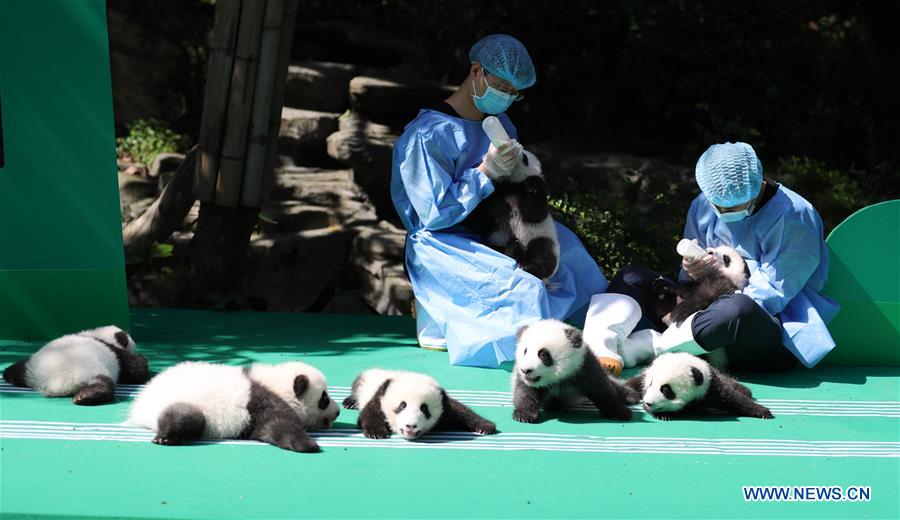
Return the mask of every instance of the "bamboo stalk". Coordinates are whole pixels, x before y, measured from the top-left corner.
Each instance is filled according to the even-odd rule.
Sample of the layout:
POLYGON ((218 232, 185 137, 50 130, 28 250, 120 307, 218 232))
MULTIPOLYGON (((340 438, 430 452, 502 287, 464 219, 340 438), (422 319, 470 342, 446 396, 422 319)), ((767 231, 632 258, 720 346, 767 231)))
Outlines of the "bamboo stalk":
POLYGON ((216 181, 215 204, 228 207, 237 207, 240 201, 241 181, 246 154, 248 129, 252 105, 266 3, 260 0, 242 2, 237 42, 232 70, 231 83, 218 178, 216 181))
POLYGON ((261 193, 265 171, 265 164, 268 147, 276 146, 277 134, 273 136, 269 131, 269 120, 272 107, 272 99, 279 58, 279 42, 284 12, 284 0, 268 0, 265 11, 258 66, 250 122, 246 161, 242 180, 241 201, 242 206, 261 207, 261 193))
POLYGON ((193 193, 199 200, 213 202, 217 177, 230 89, 231 75, 241 7, 241 0, 219 0, 216 8, 214 25, 210 40, 210 54, 208 64, 201 128, 199 138, 196 171, 193 182, 193 193))
POLYGON ((277 153, 277 146, 278 136, 281 124, 281 116, 286 86, 288 69, 295 28, 296 17, 298 10, 299 0, 285 0, 283 22, 279 41, 278 62, 275 74, 274 88, 270 110, 268 135, 272 136, 267 150, 262 180, 261 197, 261 203, 266 201, 270 193, 274 178, 274 165, 277 153))

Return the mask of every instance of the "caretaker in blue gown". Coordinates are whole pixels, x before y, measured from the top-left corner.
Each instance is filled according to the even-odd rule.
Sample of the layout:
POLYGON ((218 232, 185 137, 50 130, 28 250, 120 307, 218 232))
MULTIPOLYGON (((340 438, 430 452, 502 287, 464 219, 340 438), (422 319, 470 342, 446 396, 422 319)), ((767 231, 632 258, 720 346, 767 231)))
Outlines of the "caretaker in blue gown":
POLYGON ((515 128, 504 112, 523 90, 535 82, 534 68, 526 50, 518 40, 506 35, 491 35, 474 44, 469 55, 471 66, 467 78, 451 96, 437 107, 422 110, 408 126, 394 146, 391 188, 392 201, 408 233, 406 248, 406 264, 416 299, 417 336, 421 347, 448 350, 451 364, 490 367, 514 359, 516 330, 523 324, 543 318, 582 320, 591 295, 606 290, 607 280, 573 232, 557 223, 561 251, 559 268, 546 287, 542 281, 518 267, 513 259, 487 246, 462 223, 472 210, 495 190, 485 171, 510 171, 521 152, 515 128), (499 150, 491 145, 480 124, 486 114, 497 114, 513 141, 499 150))
MULTIPOLYGON (((653 344, 655 356, 672 349, 701 354, 720 348, 725 348, 731 368, 758 371, 776 371, 790 369, 799 361, 806 367, 814 367, 835 345, 826 325, 840 309, 835 302, 820 293, 828 276, 829 258, 821 218, 810 203, 789 188, 763 177, 763 168, 752 147, 745 143, 727 143, 711 146, 697 161, 696 179, 701 191, 689 207, 683 237, 696 240, 703 249, 725 245, 735 248, 745 260, 750 275, 748 285, 737 293, 722 296, 706 309, 695 314, 680 326, 672 325, 653 344)), ((609 291, 631 295, 644 306, 645 289, 658 274, 643 268, 627 268, 616 274, 609 291)), ((711 254, 700 259, 683 262, 680 278, 685 280, 715 266, 716 258, 711 254)))

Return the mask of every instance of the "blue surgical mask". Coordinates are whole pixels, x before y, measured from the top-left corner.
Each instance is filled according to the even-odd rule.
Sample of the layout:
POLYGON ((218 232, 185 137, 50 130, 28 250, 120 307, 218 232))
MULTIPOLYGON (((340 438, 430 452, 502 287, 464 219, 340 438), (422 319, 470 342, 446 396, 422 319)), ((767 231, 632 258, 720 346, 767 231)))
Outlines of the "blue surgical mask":
POLYGON ((727 223, 732 223, 741 221, 751 215, 755 206, 752 202, 748 207, 742 210, 722 213, 713 204, 713 208, 716 214, 721 221, 727 223))
POLYGON ((476 109, 485 114, 496 115, 506 111, 515 100, 517 96, 505 93, 490 86, 487 82, 483 73, 482 75, 486 88, 484 94, 477 97, 474 79, 473 82, 473 92, 472 96, 476 109))

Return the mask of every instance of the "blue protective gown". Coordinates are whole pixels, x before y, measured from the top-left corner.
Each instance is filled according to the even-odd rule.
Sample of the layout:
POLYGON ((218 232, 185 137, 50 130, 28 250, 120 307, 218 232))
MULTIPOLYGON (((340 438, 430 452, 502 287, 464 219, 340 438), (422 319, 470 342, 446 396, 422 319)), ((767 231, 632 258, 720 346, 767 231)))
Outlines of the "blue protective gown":
POLYGON ((827 278, 829 262, 828 250, 823 238, 823 224, 817 212, 808 201, 784 186, 778 186, 776 194, 753 214, 739 222, 725 223, 718 218, 711 204, 702 193, 692 202, 687 218, 684 234, 685 238, 696 238, 701 247, 732 246, 746 259, 751 274, 748 285, 742 292, 752 298, 770 314, 781 319, 783 326, 783 344, 806 366, 812 369, 835 345, 826 325, 837 313, 839 306, 832 300, 819 294, 827 278))
MULTIPOLYGON (((488 149, 489 141, 479 122, 451 116, 435 110, 421 110, 394 146, 391 188, 392 201, 407 231, 406 264, 417 302, 419 336, 430 335, 437 343, 445 340, 451 364, 496 368, 502 362, 514 359, 516 330, 523 324, 543 318, 582 320, 591 295, 605 291, 607 282, 602 272, 575 235, 557 223, 561 250, 560 265, 548 288, 537 278, 518 267, 514 260, 488 247, 460 224, 478 204, 494 191, 493 183, 477 168, 488 149)), ((515 129, 504 113, 499 117, 511 136, 518 136, 515 129)))

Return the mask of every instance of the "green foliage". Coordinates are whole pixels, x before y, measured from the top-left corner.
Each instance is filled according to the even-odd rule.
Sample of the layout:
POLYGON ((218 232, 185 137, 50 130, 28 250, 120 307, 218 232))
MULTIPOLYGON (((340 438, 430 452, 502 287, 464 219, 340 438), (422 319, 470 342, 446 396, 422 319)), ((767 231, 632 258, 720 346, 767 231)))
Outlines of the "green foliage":
POLYGON ((856 181, 845 173, 828 167, 822 162, 806 157, 791 157, 781 161, 773 178, 801 195, 812 203, 824 221, 826 234, 852 213, 872 203, 872 197, 867 196, 856 181))
POLYGON ((116 139, 117 149, 117 154, 121 156, 128 154, 137 162, 149 165, 157 154, 165 152, 177 152, 184 151, 188 145, 186 138, 167 128, 164 123, 156 119, 139 119, 130 124, 128 136, 116 139))
POLYGON ((691 198, 678 195, 678 189, 667 190, 662 186, 647 185, 645 211, 636 211, 633 203, 622 197, 613 197, 593 191, 583 190, 573 182, 569 189, 559 196, 549 199, 555 218, 572 229, 581 239, 589 253, 594 257, 608 278, 612 277, 621 267, 638 264, 672 276, 678 264, 678 258, 675 248, 683 230, 683 219, 691 198), (681 215, 681 218, 660 218, 662 215, 681 215))

